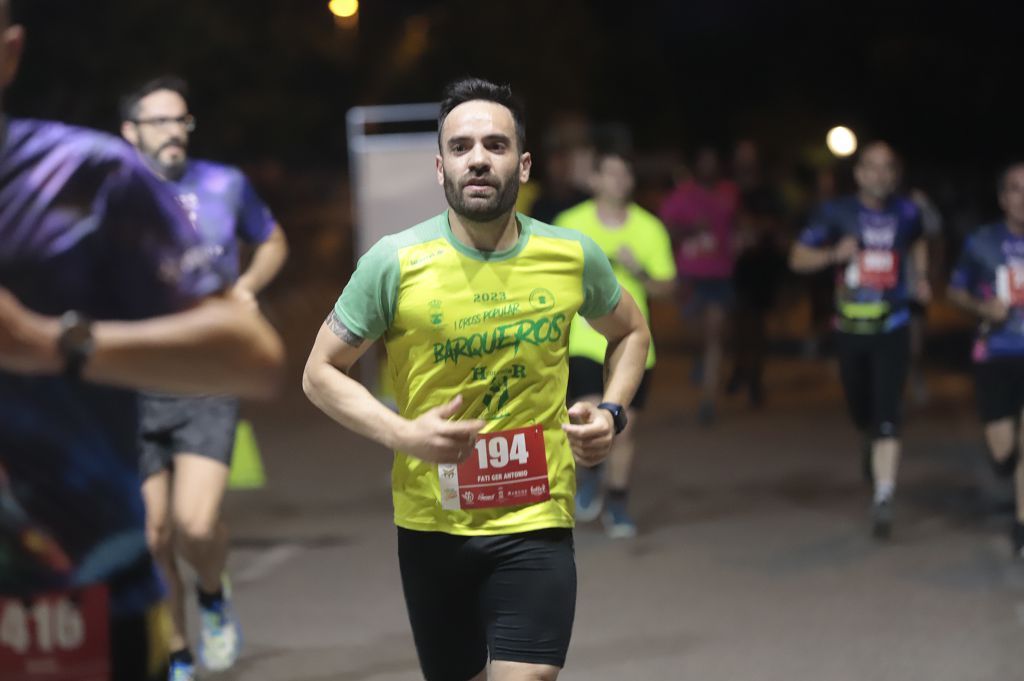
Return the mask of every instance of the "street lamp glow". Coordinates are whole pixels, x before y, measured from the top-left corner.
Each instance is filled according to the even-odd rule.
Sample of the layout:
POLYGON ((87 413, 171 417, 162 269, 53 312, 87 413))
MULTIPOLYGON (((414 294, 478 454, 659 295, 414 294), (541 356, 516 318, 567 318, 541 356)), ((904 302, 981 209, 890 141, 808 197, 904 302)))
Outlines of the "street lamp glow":
POLYGON ((359 5, 358 0, 330 0, 328 7, 332 14, 341 18, 349 18, 355 16, 358 11, 359 5))
POLYGON ((838 157, 848 157, 855 153, 857 149, 857 139, 852 130, 844 126, 837 126, 828 131, 826 138, 826 144, 831 153, 838 157))

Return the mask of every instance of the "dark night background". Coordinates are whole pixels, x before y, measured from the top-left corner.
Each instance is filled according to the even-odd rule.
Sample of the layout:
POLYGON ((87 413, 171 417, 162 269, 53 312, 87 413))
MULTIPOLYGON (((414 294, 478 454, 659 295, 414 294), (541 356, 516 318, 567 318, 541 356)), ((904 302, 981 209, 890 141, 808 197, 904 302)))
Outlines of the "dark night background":
POLYGON ((190 79, 203 128, 196 142, 210 155, 243 158, 273 156, 296 162, 335 163, 344 158, 343 114, 353 104, 436 100, 440 86, 454 76, 470 73, 511 82, 527 104, 534 133, 554 110, 576 108, 599 120, 619 119, 630 125, 641 148, 682 145, 702 138, 725 142, 739 135, 753 135, 782 146, 819 140, 829 125, 842 120, 864 134, 892 139, 912 163, 965 163, 981 167, 1009 156, 1019 139, 1020 3, 935 4, 723 1, 717 3, 540 1, 506 2, 364 0, 356 29, 337 28, 323 0, 21 0, 18 12, 31 31, 24 69, 8 103, 14 113, 59 118, 112 129, 116 98, 125 88, 157 72, 175 71, 190 79))
POLYGON ((638 152, 685 152, 704 140, 727 146, 743 136, 755 139, 776 163, 824 157, 824 133, 834 124, 850 125, 862 139, 889 139, 906 160, 908 183, 927 189, 944 210, 954 242, 976 223, 996 216, 992 181, 1000 165, 1020 154, 1021 3, 940 4, 722 1, 716 3, 540 1, 504 2, 364 0, 355 27, 338 27, 325 0, 20 0, 15 10, 30 32, 21 74, 5 105, 15 115, 47 117, 116 131, 118 96, 134 85, 162 72, 177 72, 192 83, 192 107, 201 124, 193 139, 193 153, 248 166, 273 164, 278 174, 254 178, 276 209, 296 191, 275 191, 273 178, 313 172, 330 173, 341 183, 346 163, 344 114, 352 105, 435 101, 444 82, 467 73, 510 82, 527 106, 529 140, 543 174, 543 133, 557 111, 579 111, 595 122, 622 122, 630 128, 638 152))
MULTIPOLYGON (((357 26, 338 25, 323 0, 12 0, 29 39, 20 74, 2 104, 11 115, 55 119, 117 132, 119 95, 158 74, 177 72, 192 85, 193 155, 242 166, 289 236, 290 260, 259 302, 289 348, 290 371, 281 398, 243 411, 258 432, 268 485, 228 494, 226 506, 246 649, 231 679, 419 679, 401 593, 387 483, 390 454, 324 418, 300 392, 300 376, 313 339, 353 269, 355 251, 344 116, 351 106, 436 101, 445 82, 466 74, 509 82, 527 106, 528 141, 541 187, 559 155, 546 145, 560 121, 584 119, 604 129, 629 129, 636 150, 639 201, 651 209, 679 175, 684 156, 709 141, 728 155, 736 140, 754 139, 768 162, 770 181, 787 202, 785 215, 772 223, 781 255, 825 190, 850 188, 850 160, 838 161, 825 149, 825 131, 839 123, 853 128, 860 140, 885 139, 903 156, 907 188, 925 189, 943 214, 942 236, 931 241, 935 297, 928 307, 920 370, 908 389, 908 424, 894 541, 883 548, 868 538, 860 438, 845 416, 829 333, 831 272, 799 277, 778 263, 779 295, 766 321, 766 404, 757 409, 742 391, 721 396, 721 423, 697 427, 701 374, 693 370, 704 327, 670 298, 650 305, 659 358, 638 437, 633 503, 641 533, 637 542, 610 546, 593 523, 576 531, 581 595, 568 677, 592 681, 690 678, 771 681, 1021 679, 1024 571, 1006 564, 1013 491, 990 472, 974 405, 970 360, 975 321, 942 297, 964 234, 998 215, 994 182, 1001 165, 1024 158, 1021 106, 1024 1, 963 3, 712 0, 625 2, 570 0, 361 0, 357 26)), ((758 343, 730 325, 726 349, 758 343)))

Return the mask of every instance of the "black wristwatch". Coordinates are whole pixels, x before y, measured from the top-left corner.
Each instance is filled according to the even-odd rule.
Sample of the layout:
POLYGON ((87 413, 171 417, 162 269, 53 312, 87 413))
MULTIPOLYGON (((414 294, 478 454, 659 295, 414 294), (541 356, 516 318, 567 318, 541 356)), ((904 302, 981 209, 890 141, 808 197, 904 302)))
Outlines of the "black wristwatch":
POLYGON ((71 310, 63 314, 60 319, 61 332, 58 341, 58 350, 65 360, 64 374, 69 377, 78 379, 94 348, 94 342, 92 332, 92 320, 79 312, 71 310))
POLYGON ((614 426, 614 431, 616 435, 622 432, 625 428, 627 424, 627 416, 626 409, 620 404, 608 402, 603 402, 598 404, 598 408, 607 410, 612 414, 614 426))

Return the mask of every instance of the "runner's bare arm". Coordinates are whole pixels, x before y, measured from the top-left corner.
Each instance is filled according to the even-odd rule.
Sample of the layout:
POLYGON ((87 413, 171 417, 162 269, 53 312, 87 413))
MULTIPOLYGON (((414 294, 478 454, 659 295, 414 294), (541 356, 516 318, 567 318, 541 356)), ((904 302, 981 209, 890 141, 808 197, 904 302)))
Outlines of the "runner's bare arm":
POLYGON ((911 248, 911 254, 914 264, 915 281, 911 282, 913 296, 921 303, 928 303, 931 299, 931 289, 929 275, 929 258, 928 241, 922 237, 915 241, 911 248))
MULTIPOLYGON (((629 293, 623 289, 619 303, 610 314, 587 321, 609 341, 605 359, 605 390, 602 401, 628 406, 638 388, 644 372, 650 340, 650 334, 644 317, 629 293)), ((563 424, 562 428, 579 463, 589 467, 605 459, 610 452, 614 436, 614 424, 610 412, 585 402, 578 402, 569 409, 570 424, 563 424)))
MULTIPOLYGON (((228 393, 246 397, 268 397, 276 390, 284 366, 284 351, 279 336, 261 315, 236 301, 223 296, 210 296, 191 308, 178 313, 139 321, 97 321, 92 325, 93 350, 83 369, 82 378, 92 382, 136 389, 183 393, 228 393)), ((59 318, 39 315, 26 308, 6 290, 0 289, 0 366, 11 371, 34 374, 59 374, 63 369, 65 361, 58 350, 59 318)))
POLYGON ((676 286, 676 278, 663 280, 646 277, 642 281, 647 293, 654 298, 668 298, 674 293, 676 286))
POLYGON ((966 290, 951 285, 947 289, 946 293, 949 300, 958 307, 985 320, 997 323, 1004 322, 1008 315, 1008 306, 996 298, 986 300, 973 296, 966 290))
POLYGON ((620 265, 624 267, 643 285, 646 292, 653 297, 667 297, 674 292, 676 281, 675 277, 664 279, 652 278, 644 267, 636 257, 631 249, 627 247, 621 247, 614 258, 620 265))
POLYGON ((604 336, 608 342, 604 365, 606 374, 604 401, 625 405, 630 403, 642 379, 650 343, 650 333, 643 315, 633 298, 627 291, 623 290, 620 300, 611 313, 595 319, 588 320, 589 324, 604 336))
POLYGON ((834 265, 845 264, 855 256, 857 251, 857 240, 852 237, 847 237, 834 247, 814 247, 798 242, 793 245, 790 254, 789 263, 792 270, 798 273, 812 273, 834 265))
POLYGON ((245 272, 238 279, 235 285, 235 289, 242 289, 254 295, 259 293, 277 276, 287 259, 289 250, 286 236, 279 224, 275 224, 270 236, 256 247, 253 253, 251 261, 245 272))
POLYGON ((303 376, 303 388, 310 401, 339 424, 392 450, 398 450, 432 462, 459 462, 471 452, 477 434, 485 423, 479 420, 465 420, 449 421, 461 405, 461 397, 431 410, 415 420, 403 418, 378 401, 363 385, 347 374, 372 343, 353 332, 332 312, 321 327, 306 364, 303 376))

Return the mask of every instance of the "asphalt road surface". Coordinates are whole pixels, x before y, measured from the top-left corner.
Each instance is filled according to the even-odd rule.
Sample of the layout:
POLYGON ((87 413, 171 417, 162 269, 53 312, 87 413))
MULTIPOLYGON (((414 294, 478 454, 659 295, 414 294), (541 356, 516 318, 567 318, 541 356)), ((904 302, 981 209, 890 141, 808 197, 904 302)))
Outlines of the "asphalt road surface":
MULTIPOLYGON (((993 480, 984 462, 970 383, 964 375, 930 375, 931 404, 910 414, 893 540, 883 546, 868 538, 869 491, 860 478, 857 438, 845 419, 834 370, 827 361, 777 360, 768 368, 768 405, 754 412, 738 397, 724 402, 716 425, 703 429, 695 423, 696 394, 681 358, 665 356, 660 363, 649 410, 640 429, 633 506, 641 535, 632 541, 608 541, 595 525, 576 529, 580 603, 564 681, 683 680, 716 681, 1010 681, 1024 679, 1024 568, 1008 560, 1009 490, 993 480)), ((264 490, 230 493, 226 510, 234 533, 230 568, 245 635, 245 651, 235 670, 206 678, 257 681, 413 681, 420 678, 400 590, 388 485, 389 453, 340 429, 322 416, 294 388, 276 403, 249 407, 270 481, 264 490)))

